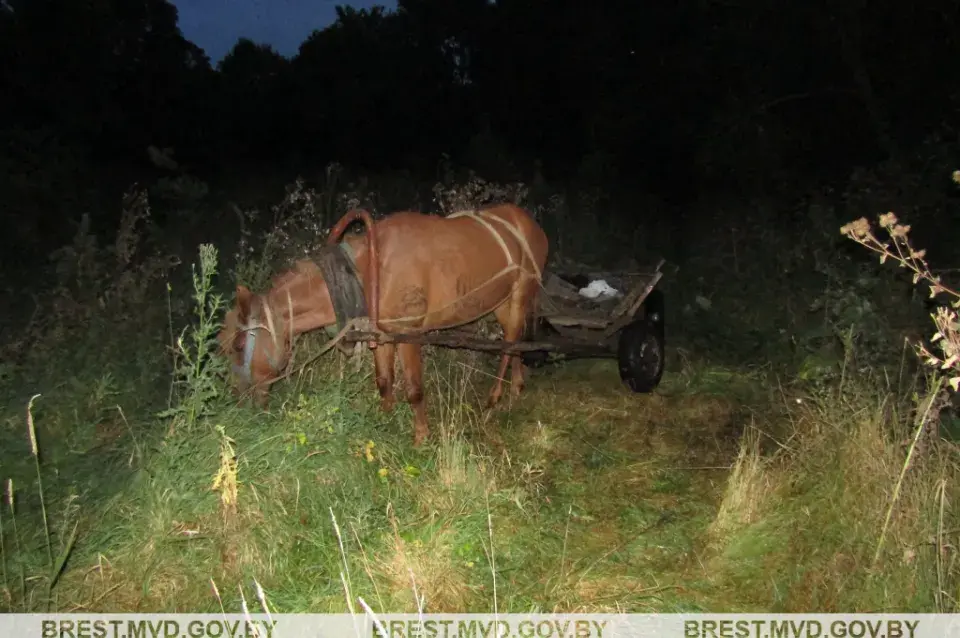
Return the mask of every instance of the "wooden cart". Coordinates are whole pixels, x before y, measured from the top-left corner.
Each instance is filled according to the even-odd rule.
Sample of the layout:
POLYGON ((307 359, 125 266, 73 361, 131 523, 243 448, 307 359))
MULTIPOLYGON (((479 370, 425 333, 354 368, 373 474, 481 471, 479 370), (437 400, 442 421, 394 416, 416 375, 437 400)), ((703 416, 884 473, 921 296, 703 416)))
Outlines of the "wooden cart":
POLYGON ((387 334, 380 332, 355 330, 345 333, 344 341, 406 342, 495 353, 511 352, 522 355, 525 363, 532 367, 538 367, 551 360, 585 358, 617 358, 621 379, 633 392, 650 392, 660 383, 664 368, 664 302, 662 292, 655 289, 662 276, 661 269, 666 261, 661 260, 650 273, 544 273, 537 318, 528 326, 526 340, 511 345, 501 339, 484 338, 475 331, 454 329, 415 334, 387 334), (602 279, 618 290, 627 290, 626 294, 602 301, 588 299, 579 293, 580 285, 602 279))

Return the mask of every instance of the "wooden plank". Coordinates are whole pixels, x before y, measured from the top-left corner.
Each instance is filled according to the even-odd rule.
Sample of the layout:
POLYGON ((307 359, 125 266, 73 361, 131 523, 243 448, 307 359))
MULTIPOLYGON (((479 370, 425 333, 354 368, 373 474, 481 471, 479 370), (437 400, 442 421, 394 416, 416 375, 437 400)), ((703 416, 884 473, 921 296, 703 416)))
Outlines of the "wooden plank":
POLYGON ((636 298, 640 297, 640 303, 648 296, 653 287, 659 280, 662 276, 661 269, 665 263, 665 259, 661 259, 647 281, 643 284, 638 285, 631 290, 611 313, 611 320, 615 320, 625 315, 632 317, 639 305, 636 298), (650 284, 652 280, 653 285, 650 284))
POLYGON ((631 305, 628 312, 612 322, 604 332, 604 337, 610 337, 631 322, 642 304, 662 277, 662 273, 658 272, 641 290, 635 301, 631 305))
POLYGON ((452 348, 459 348, 485 352, 520 354, 527 352, 546 351, 577 357, 613 356, 613 349, 609 343, 599 339, 595 341, 575 340, 568 338, 547 338, 537 341, 509 343, 502 340, 494 340, 478 338, 462 331, 444 331, 416 334, 409 333, 393 334, 371 331, 350 331, 345 334, 343 340, 349 342, 405 343, 413 343, 452 348))
POLYGON ((554 274, 547 271, 544 275, 543 291, 549 298, 558 298, 573 301, 579 301, 583 299, 576 287, 554 274))
POLYGON ((544 319, 554 326, 561 326, 565 327, 580 326, 596 329, 605 329, 612 321, 608 318, 580 316, 572 316, 545 316, 544 319))

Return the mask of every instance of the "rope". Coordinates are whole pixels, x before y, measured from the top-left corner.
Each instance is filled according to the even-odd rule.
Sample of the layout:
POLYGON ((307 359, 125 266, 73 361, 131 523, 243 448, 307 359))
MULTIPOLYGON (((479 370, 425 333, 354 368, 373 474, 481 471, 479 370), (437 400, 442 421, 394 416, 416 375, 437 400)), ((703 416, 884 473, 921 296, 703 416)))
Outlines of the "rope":
POLYGON ((356 318, 348 321, 338 334, 324 344, 320 351, 302 364, 296 370, 290 370, 275 378, 260 384, 262 386, 268 386, 301 371, 325 354, 334 347, 350 332, 355 328, 363 328, 356 324, 362 324, 368 318, 356 318))

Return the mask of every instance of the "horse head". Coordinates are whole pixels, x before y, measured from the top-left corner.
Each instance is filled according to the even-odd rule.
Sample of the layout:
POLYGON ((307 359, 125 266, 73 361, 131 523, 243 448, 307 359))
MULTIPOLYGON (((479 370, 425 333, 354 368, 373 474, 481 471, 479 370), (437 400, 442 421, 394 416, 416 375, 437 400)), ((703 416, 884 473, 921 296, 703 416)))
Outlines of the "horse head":
POLYGON ((237 391, 244 392, 252 389, 256 402, 265 406, 270 386, 282 376, 291 359, 293 339, 296 335, 335 324, 337 320, 329 288, 318 265, 313 260, 301 260, 291 269, 275 277, 271 289, 263 294, 255 294, 241 284, 237 287, 234 307, 226 314, 223 326, 218 336, 222 352, 230 362, 237 391))
POLYGON ((269 384, 282 373, 290 358, 290 313, 285 309, 276 308, 271 301, 272 294, 256 295, 244 286, 238 285, 234 307, 226 314, 223 326, 218 336, 222 352, 231 364, 231 370, 237 383, 237 389, 242 392, 252 388, 259 403, 265 402, 269 384))

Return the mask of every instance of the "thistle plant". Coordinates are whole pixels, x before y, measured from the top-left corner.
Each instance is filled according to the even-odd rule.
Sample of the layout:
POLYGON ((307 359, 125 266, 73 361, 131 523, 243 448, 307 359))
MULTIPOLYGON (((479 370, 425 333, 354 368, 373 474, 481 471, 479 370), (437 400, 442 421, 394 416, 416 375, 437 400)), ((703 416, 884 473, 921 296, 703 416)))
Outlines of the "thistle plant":
POLYGON ((209 414, 211 402, 220 396, 222 384, 218 381, 225 364, 215 355, 217 347, 218 317, 223 304, 222 296, 213 292, 213 278, 217 271, 218 250, 212 244, 204 244, 199 247, 200 259, 199 274, 193 265, 193 291, 195 323, 185 328, 177 340, 176 346, 178 363, 174 372, 174 383, 181 389, 177 405, 163 412, 158 416, 175 418, 170 428, 172 433, 178 418, 190 427, 200 418, 209 414))
MULTIPOLYGON (((947 382, 956 393, 960 387, 960 328, 957 311, 960 306, 960 294, 954 288, 944 285, 939 276, 933 274, 925 258, 927 251, 914 249, 909 240, 910 225, 900 223, 895 213, 889 212, 879 216, 879 225, 889 237, 891 241, 882 241, 875 233, 869 221, 865 218, 858 219, 843 226, 840 230, 845 236, 879 255, 880 262, 884 263, 889 259, 896 261, 900 266, 913 272, 912 280, 914 285, 924 282, 929 288, 929 296, 932 300, 943 293, 952 299, 948 305, 939 305, 931 316, 936 328, 930 343, 936 344, 940 352, 935 354, 924 343, 916 344, 918 354, 925 364, 948 376, 947 382)), ((953 180, 960 184, 960 171, 954 171, 953 180)))

